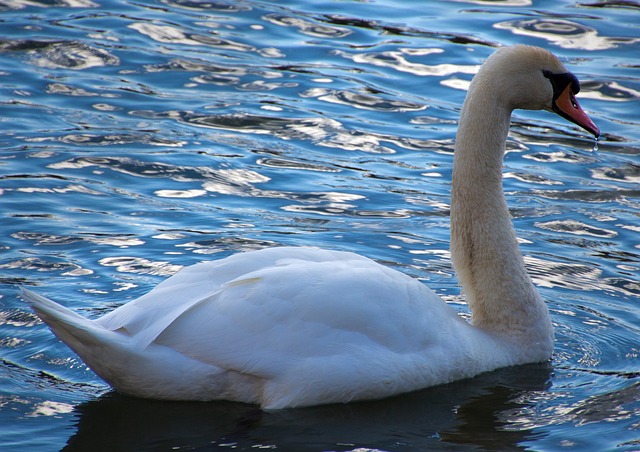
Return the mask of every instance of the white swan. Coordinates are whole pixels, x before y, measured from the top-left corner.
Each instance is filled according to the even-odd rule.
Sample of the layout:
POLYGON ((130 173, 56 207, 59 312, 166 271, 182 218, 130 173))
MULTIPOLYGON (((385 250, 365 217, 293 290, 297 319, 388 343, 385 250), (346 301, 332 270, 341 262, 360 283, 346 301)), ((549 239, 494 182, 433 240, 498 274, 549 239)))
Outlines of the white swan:
POLYGON ((453 262, 472 312, 471 325, 419 281, 355 254, 311 248, 283 247, 243 253, 224 259, 190 266, 157 286, 155 290, 93 321, 25 289, 23 295, 41 319, 101 377, 119 392, 140 397, 180 400, 231 400, 258 404, 268 409, 380 398, 469 377, 504 366, 549 360, 553 347, 553 332, 548 311, 525 270, 501 187, 501 167, 512 109, 551 109, 598 136, 599 130, 575 102, 579 82, 554 55, 540 48, 517 46, 498 49, 482 66, 472 82, 461 113, 455 151, 451 208, 451 245, 453 262))

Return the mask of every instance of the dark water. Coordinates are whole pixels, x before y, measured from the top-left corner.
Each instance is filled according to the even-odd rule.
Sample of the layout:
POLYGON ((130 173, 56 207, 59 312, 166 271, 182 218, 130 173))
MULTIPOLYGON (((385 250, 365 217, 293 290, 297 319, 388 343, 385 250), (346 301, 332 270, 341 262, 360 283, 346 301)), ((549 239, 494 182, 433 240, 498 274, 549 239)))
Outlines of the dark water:
POLYGON ((0 450, 187 450, 198 449, 355 450, 640 450, 640 156, 640 5, 636 2, 502 1, 241 2, 204 1, 0 0, 0 450), (376 402, 272 412, 232 403, 165 403, 130 399, 113 393, 40 323, 17 296, 16 285, 29 286, 92 318, 144 293, 185 265, 273 245, 313 245, 361 253, 421 279, 465 315, 467 310, 453 276, 448 251, 448 209, 453 141, 459 109, 472 74, 497 45, 519 43, 545 46, 562 58, 582 82, 581 103, 604 133, 596 149, 586 133, 547 112, 516 112, 505 163, 505 188, 528 267, 550 308, 556 329, 556 349, 552 363, 502 370, 470 380, 376 402))

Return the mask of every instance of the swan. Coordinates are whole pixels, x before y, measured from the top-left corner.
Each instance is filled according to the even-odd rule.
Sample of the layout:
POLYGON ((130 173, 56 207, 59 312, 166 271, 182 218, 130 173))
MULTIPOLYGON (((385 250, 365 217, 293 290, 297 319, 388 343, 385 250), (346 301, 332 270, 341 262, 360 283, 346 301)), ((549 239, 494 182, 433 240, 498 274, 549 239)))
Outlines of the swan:
POLYGON ((553 111, 597 136, 600 130, 576 103, 579 82, 552 53, 540 48, 519 45, 497 49, 482 65, 473 79, 461 111, 455 146, 451 196, 451 248, 453 265, 471 311, 471 322, 465 320, 420 281, 354 253, 303 247, 276 247, 233 255, 224 259, 191 265, 164 281, 147 294, 92 321, 25 288, 22 295, 42 321, 96 373, 118 392, 138 397, 171 400, 228 400, 260 405, 264 410, 381 398, 470 377, 502 367, 549 360, 553 350, 554 333, 547 308, 525 270, 503 193, 501 171, 511 114, 514 109, 543 109, 553 111))

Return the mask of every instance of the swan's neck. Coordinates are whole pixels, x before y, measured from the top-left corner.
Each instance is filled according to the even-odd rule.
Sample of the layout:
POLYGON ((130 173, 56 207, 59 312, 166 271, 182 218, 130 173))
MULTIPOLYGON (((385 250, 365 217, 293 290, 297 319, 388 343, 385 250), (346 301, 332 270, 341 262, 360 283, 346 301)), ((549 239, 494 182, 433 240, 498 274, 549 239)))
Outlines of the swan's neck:
POLYGON ((502 166, 505 146, 510 123, 511 109, 500 102, 500 94, 494 93, 484 85, 482 89, 474 89, 473 83, 462 110, 456 142, 452 183, 451 218, 451 247, 453 264, 472 313, 472 323, 485 330, 498 333, 519 331, 526 337, 539 334, 540 322, 550 327, 547 309, 527 274, 514 231, 502 187, 502 166))

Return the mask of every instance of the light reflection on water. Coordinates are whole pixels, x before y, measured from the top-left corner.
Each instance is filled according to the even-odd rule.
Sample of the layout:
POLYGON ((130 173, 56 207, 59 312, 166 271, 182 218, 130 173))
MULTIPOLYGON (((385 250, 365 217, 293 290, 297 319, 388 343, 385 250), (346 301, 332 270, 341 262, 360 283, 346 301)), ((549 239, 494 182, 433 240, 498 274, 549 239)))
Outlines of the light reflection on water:
POLYGON ((170 0, 155 2, 60 0, 53 6, 36 1, 0 3, 0 144, 0 189, 2 241, 0 245, 0 439, 14 450, 67 449, 204 447, 350 450, 359 447, 393 450, 452 448, 633 450, 640 448, 639 355, 640 320, 639 159, 637 103, 639 99, 637 5, 620 2, 432 2, 421 12, 408 2, 271 3, 170 0), (556 350, 552 364, 506 369, 470 380, 378 402, 268 413, 238 404, 167 404, 129 399, 114 394, 39 322, 16 296, 15 284, 38 285, 39 290, 90 317, 98 316, 141 294, 183 266, 235 252, 283 244, 303 244, 356 251, 423 280, 464 316, 469 315, 452 274, 448 244, 449 181, 458 110, 472 75, 497 44, 541 44, 562 57, 581 80, 580 101, 604 132, 596 147, 583 131, 546 113, 518 112, 514 117, 505 164, 505 187, 529 272, 549 304, 556 331, 556 350))

